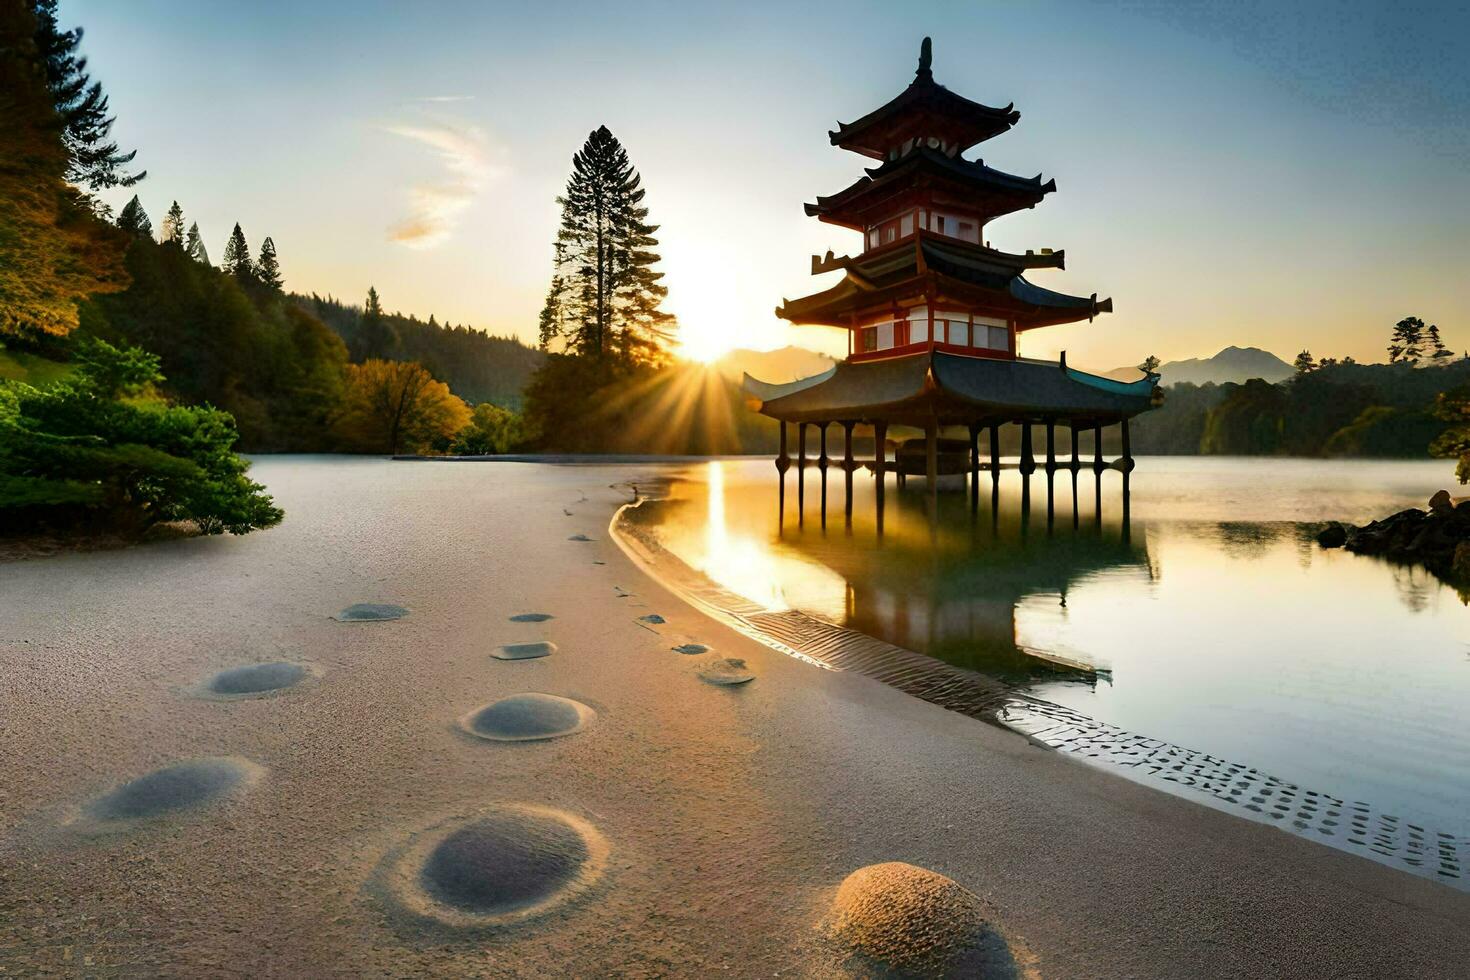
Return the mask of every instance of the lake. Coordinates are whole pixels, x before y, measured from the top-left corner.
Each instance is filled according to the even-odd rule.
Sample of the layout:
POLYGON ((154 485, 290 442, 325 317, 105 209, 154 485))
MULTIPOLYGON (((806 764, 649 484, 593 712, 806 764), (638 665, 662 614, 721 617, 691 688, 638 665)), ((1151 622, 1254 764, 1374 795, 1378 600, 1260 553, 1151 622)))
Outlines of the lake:
POLYGON ((681 467, 654 500, 628 514, 664 549, 717 585, 766 610, 794 610, 1002 682, 1023 697, 1001 719, 1039 740, 1255 817, 1460 885, 1470 822, 1470 612, 1457 592, 1426 572, 1315 545, 1316 524, 1331 519, 1359 523, 1425 502, 1436 489, 1452 486, 1453 466, 1438 462, 1143 457, 1132 476, 1129 520, 1124 524, 1120 474, 1104 473, 1100 497, 1092 473, 1057 474, 1049 506, 1045 474, 1033 476, 1026 510, 1018 472, 1005 470, 994 510, 987 473, 975 514, 964 492, 939 493, 937 522, 930 521, 922 478, 900 491, 890 481, 883 533, 878 535, 871 475, 856 473, 853 520, 844 523, 841 471, 831 470, 824 528, 818 471, 807 470, 805 510, 798 514, 795 471, 787 474, 785 525, 778 523, 777 476, 770 460, 713 461, 681 467))

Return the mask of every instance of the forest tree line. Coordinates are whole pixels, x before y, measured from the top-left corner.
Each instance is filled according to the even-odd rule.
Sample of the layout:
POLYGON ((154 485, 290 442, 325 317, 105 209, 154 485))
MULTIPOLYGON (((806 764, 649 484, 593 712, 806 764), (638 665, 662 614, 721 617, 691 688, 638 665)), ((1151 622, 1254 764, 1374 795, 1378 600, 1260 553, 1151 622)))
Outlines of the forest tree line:
POLYGON ((1470 399, 1470 359, 1454 356, 1441 338, 1438 326, 1409 315, 1394 325, 1386 348, 1388 363, 1358 363, 1352 357, 1316 359, 1305 349, 1295 359, 1296 376, 1274 384, 1255 378, 1240 384, 1166 384, 1164 405, 1135 419, 1132 426, 1132 448, 1139 454, 1265 455, 1423 458, 1427 455, 1460 456, 1453 443, 1463 426, 1463 407, 1470 399))

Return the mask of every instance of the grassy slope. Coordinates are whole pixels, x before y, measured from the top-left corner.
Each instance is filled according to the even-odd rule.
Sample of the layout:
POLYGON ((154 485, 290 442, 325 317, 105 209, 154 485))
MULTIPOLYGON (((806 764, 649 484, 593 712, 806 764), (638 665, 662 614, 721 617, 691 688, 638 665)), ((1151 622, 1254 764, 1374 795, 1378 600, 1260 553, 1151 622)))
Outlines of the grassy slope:
POLYGON ((72 369, 71 365, 51 360, 28 353, 0 349, 0 380, 20 381, 33 385, 43 385, 59 379, 70 373, 72 369))

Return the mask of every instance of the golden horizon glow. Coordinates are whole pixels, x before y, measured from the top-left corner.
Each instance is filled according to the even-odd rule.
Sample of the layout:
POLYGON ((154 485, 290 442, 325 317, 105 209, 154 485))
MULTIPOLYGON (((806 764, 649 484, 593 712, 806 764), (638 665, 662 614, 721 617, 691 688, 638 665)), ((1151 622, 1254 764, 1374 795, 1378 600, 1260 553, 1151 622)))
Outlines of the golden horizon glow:
POLYGON ((696 328, 691 330, 681 323, 676 343, 675 352, 681 358, 703 364, 710 364, 734 349, 734 345, 727 336, 723 336, 711 330, 696 328))

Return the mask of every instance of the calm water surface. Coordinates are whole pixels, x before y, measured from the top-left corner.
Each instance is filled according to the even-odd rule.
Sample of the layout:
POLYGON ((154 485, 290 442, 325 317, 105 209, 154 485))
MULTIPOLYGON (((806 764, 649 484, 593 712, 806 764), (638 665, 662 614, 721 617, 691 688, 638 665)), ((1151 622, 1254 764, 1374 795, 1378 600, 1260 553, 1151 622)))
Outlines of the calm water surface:
POLYGON ((1080 474, 1075 510, 1070 474, 1057 474, 1049 524, 1045 474, 1032 478, 1028 510, 1023 510, 1020 476, 1003 474, 999 508, 992 510, 987 476, 974 518, 964 493, 941 493, 937 527, 929 522, 922 479, 900 492, 890 487, 883 535, 876 534, 871 476, 857 473, 853 526, 844 525, 841 472, 831 471, 826 529, 821 525, 819 475, 809 470, 805 514, 798 521, 794 472, 788 474, 785 527, 777 519, 776 476, 771 461, 715 461, 682 469, 663 500, 635 511, 668 550, 724 587, 773 609, 794 608, 970 669, 1006 678, 1034 694, 1123 729, 1193 748, 1459 835, 1470 834, 1470 613, 1458 594, 1426 573, 1315 546, 1312 524, 1329 519, 1363 521, 1423 502, 1451 480, 1452 468, 1440 462, 1146 458, 1132 476, 1131 520, 1123 524, 1119 473, 1103 474, 1100 519, 1092 473, 1080 474))

